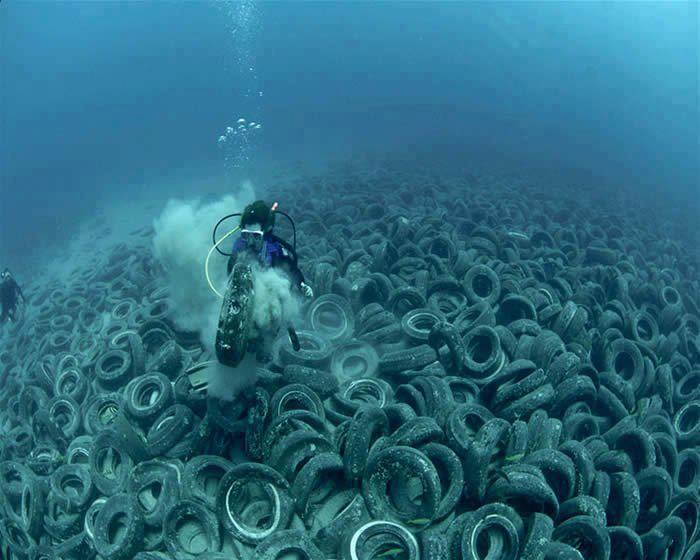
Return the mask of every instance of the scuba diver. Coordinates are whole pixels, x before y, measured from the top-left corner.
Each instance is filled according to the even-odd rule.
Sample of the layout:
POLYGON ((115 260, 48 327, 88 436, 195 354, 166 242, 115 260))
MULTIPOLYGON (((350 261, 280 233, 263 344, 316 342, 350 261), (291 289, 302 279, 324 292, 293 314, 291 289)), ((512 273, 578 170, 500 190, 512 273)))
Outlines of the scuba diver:
POLYGON ((304 276, 298 267, 296 251, 290 244, 273 234, 277 205, 270 205, 263 201, 259 200, 247 206, 242 213, 240 223, 240 235, 234 243, 227 267, 227 273, 230 275, 236 262, 244 256, 257 261, 261 266, 277 268, 283 271, 289 278, 293 288, 309 298, 313 298, 313 289, 305 283, 304 276))
MULTIPOLYGON (((217 359, 221 364, 231 367, 237 367, 246 355, 249 344, 263 350, 266 344, 256 344, 253 339, 260 341, 268 340, 276 333, 268 332, 256 337, 254 333, 252 314, 253 296, 253 279, 255 272, 254 263, 264 269, 273 268, 281 271, 290 281, 292 290, 308 298, 314 295, 298 266, 296 250, 296 229, 290 216, 279 210, 277 202, 271 205, 259 200, 247 206, 242 212, 225 216, 215 225, 212 237, 213 244, 205 260, 205 273, 210 287, 223 301, 218 324, 215 344, 217 359), (215 250, 229 258, 227 287, 224 293, 218 292, 209 275, 209 260, 215 250), (293 245, 273 234, 276 213, 281 214, 290 221, 294 234, 293 245), (217 240, 217 229, 223 221, 240 215, 239 225, 217 240), (231 254, 221 251, 218 246, 237 231, 241 233, 234 243, 231 254)), ((298 338, 293 327, 288 324, 287 331, 293 348, 298 351, 300 347, 298 338)))
POLYGON ((5 323, 8 319, 14 322, 16 310, 20 299, 26 301, 21 289, 12 275, 9 269, 5 269, 0 278, 0 303, 2 306, 2 313, 0 316, 0 324, 5 323))

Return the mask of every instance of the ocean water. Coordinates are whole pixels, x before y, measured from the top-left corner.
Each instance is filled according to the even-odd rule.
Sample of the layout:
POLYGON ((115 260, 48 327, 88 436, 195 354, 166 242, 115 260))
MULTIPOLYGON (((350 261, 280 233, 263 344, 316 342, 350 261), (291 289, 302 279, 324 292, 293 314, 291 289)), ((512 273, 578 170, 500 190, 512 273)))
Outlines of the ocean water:
POLYGON ((700 298, 697 226, 700 214, 700 8, 698 2, 325 2, 269 1, 56 2, 0 1, 0 267, 11 269, 26 295, 13 321, 0 325, 0 558, 35 558, 133 558, 288 558, 294 545, 310 558, 698 558, 700 459, 700 298), (226 261, 211 245, 231 232, 218 248, 228 253, 237 234, 235 216, 211 234, 219 219, 258 199, 280 204, 274 232, 295 248, 308 297, 286 270, 253 263, 251 283, 229 284, 226 261), (220 331, 224 322, 245 353, 240 363, 222 364, 220 331), (231 298, 240 314, 225 315, 231 298), (300 339, 295 351, 287 328, 300 339))

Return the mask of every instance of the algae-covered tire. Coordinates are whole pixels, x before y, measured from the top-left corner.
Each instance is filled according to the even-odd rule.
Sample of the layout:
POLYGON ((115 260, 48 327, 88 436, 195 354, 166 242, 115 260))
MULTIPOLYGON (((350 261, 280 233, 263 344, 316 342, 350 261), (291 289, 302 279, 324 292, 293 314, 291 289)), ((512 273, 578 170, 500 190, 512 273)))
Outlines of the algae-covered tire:
POLYGON ((233 367, 237 366, 242 360, 245 355, 252 321, 252 309, 254 292, 253 287, 253 273, 250 265, 236 264, 233 268, 223 302, 219 318, 215 343, 217 358, 222 364, 233 367))
POLYGON ((407 524, 418 530, 431 523, 437 518, 442 498, 441 483, 438 472, 430 459, 421 451, 405 446, 390 446, 370 454, 364 472, 361 487, 368 509, 374 519, 382 519, 407 524), (409 497, 410 493, 409 489, 415 481, 422 490, 419 499, 414 500, 409 497))
POLYGON ((218 552, 221 547, 221 537, 218 519, 212 511, 200 503, 189 500, 181 500, 172 506, 165 514, 162 527, 164 541, 168 551, 174 558, 187 559, 194 559, 207 552, 218 552))
POLYGON ((517 511, 507 505, 500 503, 491 503, 483 506, 471 514, 467 520, 462 535, 461 542, 462 558, 497 558, 501 560, 515 560, 520 557, 519 553, 524 534, 524 525, 517 511))
POLYGON ((341 546, 341 559, 346 560, 360 560, 366 558, 380 558, 388 551, 397 551, 397 556, 409 560, 417 560, 421 557, 419 544, 411 531, 402 525, 388 520, 371 520, 364 523, 352 531, 348 531, 341 546))
POLYGON ((136 497, 126 494, 118 494, 107 499, 95 519, 93 541, 96 552, 106 560, 126 560, 134 555, 140 548, 143 540, 144 522, 136 497), (114 530, 117 526, 121 530, 114 530))
POLYGON ((292 517, 294 505, 293 500, 289 492, 289 484, 283 476, 271 467, 261 463, 240 463, 227 472, 220 481, 217 492, 216 511, 224 529, 236 539, 248 544, 257 545, 275 533, 287 528, 292 517))
POLYGON ((288 557, 287 553, 291 553, 295 556, 307 560, 322 560, 326 557, 316 545, 308 534, 303 531, 297 530, 283 530, 271 535, 256 547, 254 557, 260 560, 274 560, 284 557, 288 557))

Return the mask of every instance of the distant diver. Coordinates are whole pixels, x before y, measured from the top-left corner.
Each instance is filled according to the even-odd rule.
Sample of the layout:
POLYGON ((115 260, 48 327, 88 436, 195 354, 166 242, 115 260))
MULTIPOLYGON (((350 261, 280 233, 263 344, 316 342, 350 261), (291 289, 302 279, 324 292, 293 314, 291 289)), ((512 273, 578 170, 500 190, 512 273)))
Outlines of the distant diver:
POLYGON ((9 320, 14 322, 17 308, 20 297, 24 302, 26 300, 20 287, 9 270, 5 269, 0 278, 0 303, 2 306, 2 313, 0 316, 0 325, 9 320))

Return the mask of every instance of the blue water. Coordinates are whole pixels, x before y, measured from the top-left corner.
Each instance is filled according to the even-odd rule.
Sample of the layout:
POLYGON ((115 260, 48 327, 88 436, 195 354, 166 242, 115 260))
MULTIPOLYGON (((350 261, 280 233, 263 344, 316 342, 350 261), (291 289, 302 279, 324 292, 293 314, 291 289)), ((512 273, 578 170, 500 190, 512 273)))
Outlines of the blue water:
MULTIPOLYGON (((165 201, 180 177, 217 172, 226 164, 215 139, 240 117, 262 123, 235 174, 261 184, 270 181, 265 171, 274 168, 290 174, 322 167, 332 161, 353 161, 380 156, 415 161, 439 173, 463 169, 517 176, 550 189, 565 188, 606 193, 631 192, 641 200, 655 201, 655 211, 674 220, 678 235, 692 240, 699 211, 699 11, 697 2, 522 2, 512 3, 322 2, 216 3, 194 2, 23 2, 4 0, 0 8, 0 257, 15 268, 42 258, 67 239, 80 222, 149 185, 165 201)), ((229 184, 206 188, 226 192, 229 184)))

